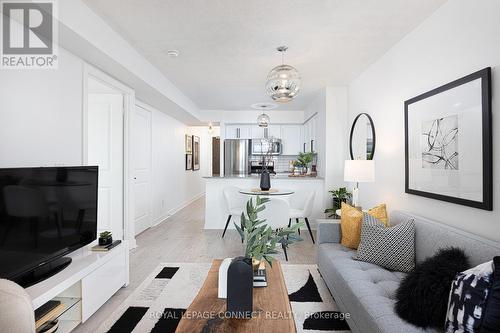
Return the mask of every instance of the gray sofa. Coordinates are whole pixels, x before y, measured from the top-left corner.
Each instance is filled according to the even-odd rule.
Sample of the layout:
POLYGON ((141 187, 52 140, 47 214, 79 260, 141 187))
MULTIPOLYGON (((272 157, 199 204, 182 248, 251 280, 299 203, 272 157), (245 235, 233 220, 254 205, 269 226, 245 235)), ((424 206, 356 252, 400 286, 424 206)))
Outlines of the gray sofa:
MULTIPOLYGON (((353 332, 409 333, 438 332, 434 330, 423 330, 405 322, 394 313, 395 293, 401 280, 406 274, 399 272, 392 272, 373 264, 358 261, 351 259, 356 251, 340 246, 341 231, 339 222, 327 222, 318 224, 317 237, 317 257, 319 270, 341 311, 351 314, 348 323, 353 332)), ((454 246, 464 249, 473 266, 492 260, 493 256, 500 255, 500 244, 480 237, 407 212, 396 211, 391 214, 390 224, 395 225, 409 219, 414 219, 416 227, 415 243, 416 251, 416 261, 419 262, 432 255, 441 247, 454 246)))

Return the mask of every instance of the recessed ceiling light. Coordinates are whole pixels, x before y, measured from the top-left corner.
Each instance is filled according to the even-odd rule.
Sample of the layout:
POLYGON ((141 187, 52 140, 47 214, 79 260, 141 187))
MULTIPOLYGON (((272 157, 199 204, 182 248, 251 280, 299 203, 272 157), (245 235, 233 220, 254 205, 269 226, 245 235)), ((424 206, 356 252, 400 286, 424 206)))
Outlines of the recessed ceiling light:
POLYGON ((251 105, 251 108, 258 110, 271 110, 277 108, 278 106, 277 104, 265 102, 261 102, 263 103, 256 103, 251 105))
POLYGON ((179 51, 177 50, 167 50, 167 55, 172 58, 178 57, 179 55, 179 51))

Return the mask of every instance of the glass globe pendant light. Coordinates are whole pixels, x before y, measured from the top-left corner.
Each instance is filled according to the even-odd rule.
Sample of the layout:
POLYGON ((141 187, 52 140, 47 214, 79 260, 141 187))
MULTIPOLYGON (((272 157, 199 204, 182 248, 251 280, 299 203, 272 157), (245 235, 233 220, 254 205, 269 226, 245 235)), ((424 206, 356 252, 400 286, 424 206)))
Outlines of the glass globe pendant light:
POLYGON ((287 46, 281 46, 276 49, 282 54, 282 64, 273 68, 269 73, 267 77, 266 90, 267 92, 274 101, 283 103, 291 101, 292 99, 296 97, 300 89, 301 80, 299 72, 292 66, 284 64, 284 55, 288 48, 287 46))
POLYGON ((264 113, 262 113, 262 114, 258 116, 257 121, 259 127, 262 127, 267 128, 269 125, 270 119, 268 115, 264 113))

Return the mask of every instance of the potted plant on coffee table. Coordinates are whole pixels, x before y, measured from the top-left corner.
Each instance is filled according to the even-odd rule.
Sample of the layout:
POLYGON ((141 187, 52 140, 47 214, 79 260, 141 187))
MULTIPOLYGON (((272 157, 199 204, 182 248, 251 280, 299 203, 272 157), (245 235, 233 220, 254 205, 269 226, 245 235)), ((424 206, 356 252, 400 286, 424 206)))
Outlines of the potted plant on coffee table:
POLYGON ((253 307, 253 282, 254 270, 258 269, 261 260, 267 261, 271 267, 274 260, 273 255, 278 253, 276 248, 280 245, 285 250, 289 244, 302 240, 297 234, 297 230, 302 226, 302 222, 289 227, 274 229, 267 224, 265 219, 259 219, 258 213, 263 211, 269 199, 256 196, 255 205, 252 198, 248 201, 246 207, 246 214, 242 212, 241 219, 241 225, 234 224, 245 244, 245 255, 232 259, 227 271, 227 293, 226 316, 233 318, 243 318, 248 319, 252 317, 253 307))
POLYGON ((265 219, 259 219, 257 214, 265 209, 265 203, 269 202, 270 199, 257 196, 254 205, 253 198, 248 201, 246 207, 246 214, 242 212, 241 219, 241 225, 234 224, 245 244, 245 254, 244 259, 250 263, 253 259, 254 264, 260 263, 262 259, 266 260, 271 266, 274 259, 273 255, 278 253, 276 247, 281 246, 284 250, 292 243, 303 240, 297 234, 298 229, 305 224, 303 222, 297 223, 290 227, 285 227, 274 230, 267 224, 265 219))

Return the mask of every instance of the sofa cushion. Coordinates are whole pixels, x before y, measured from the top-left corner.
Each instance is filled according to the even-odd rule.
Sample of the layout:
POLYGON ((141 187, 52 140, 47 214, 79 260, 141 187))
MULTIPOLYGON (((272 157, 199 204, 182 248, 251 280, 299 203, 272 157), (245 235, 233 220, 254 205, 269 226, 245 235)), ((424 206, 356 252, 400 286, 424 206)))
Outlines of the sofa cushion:
POLYGON ((360 242, 361 228, 363 217, 363 213, 358 209, 347 204, 343 202, 341 204, 341 228, 342 232, 341 243, 344 246, 349 248, 356 249, 360 242))
POLYGON ((415 228, 413 220, 408 221, 397 225, 393 227, 387 227, 377 219, 364 212, 361 234, 361 241, 355 259, 376 264, 388 269, 397 271, 408 272, 414 268, 415 262, 415 255, 414 242, 415 228))
POLYGON ((461 272, 469 267, 469 261, 462 250, 457 248, 446 248, 440 250, 433 256, 420 263, 402 280, 397 292, 397 300, 395 310, 398 315, 405 320, 414 325, 425 328, 432 327, 443 329, 446 317, 448 298, 452 282, 457 273, 461 272))
MULTIPOLYGON (((483 332, 482 323, 485 314, 486 314, 489 295, 491 291, 493 279, 493 261, 491 261, 467 270, 456 275, 452 283, 447 310, 446 326, 446 332, 450 333, 467 332, 483 332)), ((499 324, 496 328, 500 328, 499 324)))
POLYGON ((326 243, 318 245, 318 261, 320 270, 328 286, 332 291, 334 297, 338 297, 346 307, 345 311, 350 312, 360 332, 382 332, 386 333, 406 332, 410 333, 423 331, 402 321, 394 312, 395 294, 401 280, 407 274, 399 272, 392 272, 374 264, 354 260, 355 251, 334 243, 326 243))
POLYGON ((387 211, 386 204, 381 204, 379 205, 374 207, 368 210, 368 214, 372 216, 382 222, 385 226, 389 226, 389 221, 387 211))
POLYGON ((393 225, 407 221, 409 219, 413 219, 415 223, 415 254, 417 263, 421 262, 427 258, 433 256, 440 248, 453 246, 463 249, 470 260, 471 266, 476 266, 482 263, 489 261, 500 253, 500 243, 489 240, 479 236, 426 218, 421 216, 401 211, 394 211, 391 213, 390 224, 393 225))

